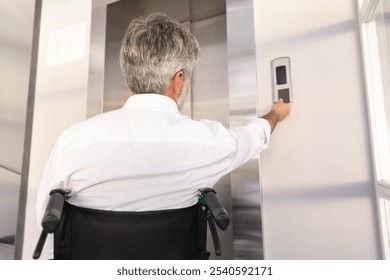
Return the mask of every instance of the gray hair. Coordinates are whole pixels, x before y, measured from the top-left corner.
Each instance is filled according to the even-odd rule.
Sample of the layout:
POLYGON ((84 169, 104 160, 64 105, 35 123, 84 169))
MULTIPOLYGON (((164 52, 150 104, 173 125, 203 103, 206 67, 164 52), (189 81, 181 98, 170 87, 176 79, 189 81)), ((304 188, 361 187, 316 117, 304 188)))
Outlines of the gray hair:
POLYGON ((174 75, 179 71, 183 71, 185 79, 190 79, 193 67, 199 58, 199 43, 188 29, 175 20, 162 13, 152 13, 147 18, 139 17, 132 20, 129 25, 125 33, 121 44, 120 57, 120 62, 124 79, 130 90, 135 93, 154 93, 163 94, 167 89, 174 75))

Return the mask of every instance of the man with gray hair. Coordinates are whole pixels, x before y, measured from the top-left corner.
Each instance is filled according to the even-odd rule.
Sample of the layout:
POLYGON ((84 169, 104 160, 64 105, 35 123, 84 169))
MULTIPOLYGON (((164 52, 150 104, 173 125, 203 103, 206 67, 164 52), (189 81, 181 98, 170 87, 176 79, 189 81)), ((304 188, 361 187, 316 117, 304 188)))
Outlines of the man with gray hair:
POLYGON ((142 17, 134 19, 130 24, 126 32, 122 41, 120 55, 120 60, 123 76, 126 83, 130 90, 134 93, 155 93, 163 95, 173 86, 182 86, 178 83, 184 82, 183 94, 176 96, 168 96, 178 101, 180 111, 187 95, 191 78, 193 68, 199 57, 199 44, 195 37, 183 26, 174 20, 160 13, 151 14, 146 20, 142 17), (173 80, 174 84, 170 85, 173 80))
POLYGON ((88 208, 121 211, 143 211, 184 208, 197 203, 199 189, 213 186, 220 178, 246 162, 268 146, 271 132, 279 121, 283 120, 289 113, 290 106, 280 101, 274 104, 270 113, 243 127, 228 130, 219 123, 207 120, 195 121, 181 114, 179 110, 182 106, 189 88, 192 70, 199 57, 199 44, 193 35, 178 22, 161 13, 154 13, 145 18, 141 17, 132 20, 126 31, 121 45, 120 62, 124 79, 131 92, 131 96, 121 109, 99 115, 70 127, 59 137, 46 166, 38 195, 37 208, 39 222, 42 217, 48 200, 50 189, 63 188, 72 191, 69 203, 88 208))

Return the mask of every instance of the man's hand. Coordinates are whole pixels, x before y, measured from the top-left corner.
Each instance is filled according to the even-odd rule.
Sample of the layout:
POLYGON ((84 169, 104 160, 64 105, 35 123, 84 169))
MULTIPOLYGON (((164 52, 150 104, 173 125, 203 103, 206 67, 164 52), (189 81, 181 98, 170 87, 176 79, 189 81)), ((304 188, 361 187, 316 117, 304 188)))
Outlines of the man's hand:
POLYGON ((285 103, 283 103, 283 99, 279 99, 278 102, 274 103, 272 107, 271 112, 275 114, 277 118, 277 122, 279 122, 285 119, 290 113, 290 105, 285 103))
POLYGON ((265 119, 270 123, 271 127, 271 132, 273 131, 276 126, 277 123, 285 119, 290 113, 290 105, 285 103, 284 104, 282 99, 279 99, 278 102, 274 103, 272 107, 271 112, 264 116, 261 117, 265 119))

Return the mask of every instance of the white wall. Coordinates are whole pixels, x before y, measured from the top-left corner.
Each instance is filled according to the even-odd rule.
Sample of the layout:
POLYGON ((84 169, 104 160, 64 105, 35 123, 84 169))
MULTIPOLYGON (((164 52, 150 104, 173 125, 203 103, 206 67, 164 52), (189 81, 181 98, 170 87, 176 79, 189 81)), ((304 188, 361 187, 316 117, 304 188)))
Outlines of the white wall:
POLYGON ((260 114, 268 111, 272 103, 271 71, 270 60, 282 56, 290 56, 292 61, 294 99, 291 116, 277 127, 272 137, 271 146, 261 157, 261 167, 263 202, 264 255, 268 259, 376 259, 381 257, 376 217, 376 209, 364 90, 356 0, 341 0, 318 1, 306 0, 292 1, 276 0, 270 1, 254 0, 259 103, 260 114))
MULTIPOLYGON (((40 33, 36 89, 30 161, 30 169, 28 181, 28 191, 23 251, 23 259, 31 259, 39 234, 35 213, 35 206, 38 187, 45 165, 54 144, 60 133, 71 125, 86 118, 87 110, 88 77, 89 61, 89 43, 92 0, 83 1, 73 0, 64 1, 60 0, 44 0, 42 4, 41 29, 40 33), (85 41, 82 58, 71 62, 52 66, 48 66, 47 54, 48 50, 48 37, 50 33, 60 29, 75 25, 85 22, 85 33, 81 34, 85 41)), ((61 48, 60 52, 65 50, 61 48)))

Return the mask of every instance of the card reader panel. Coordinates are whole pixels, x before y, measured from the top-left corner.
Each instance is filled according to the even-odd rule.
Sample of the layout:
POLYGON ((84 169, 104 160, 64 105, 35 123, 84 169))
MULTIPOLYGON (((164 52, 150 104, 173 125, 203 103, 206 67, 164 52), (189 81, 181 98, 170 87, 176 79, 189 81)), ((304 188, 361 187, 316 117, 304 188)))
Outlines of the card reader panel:
POLYGON ((273 88, 273 101, 276 102, 282 98, 284 103, 292 103, 293 99, 292 85, 291 66, 291 62, 289 57, 280 57, 271 61, 272 78, 273 88))

